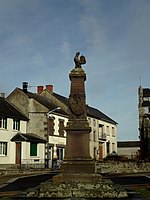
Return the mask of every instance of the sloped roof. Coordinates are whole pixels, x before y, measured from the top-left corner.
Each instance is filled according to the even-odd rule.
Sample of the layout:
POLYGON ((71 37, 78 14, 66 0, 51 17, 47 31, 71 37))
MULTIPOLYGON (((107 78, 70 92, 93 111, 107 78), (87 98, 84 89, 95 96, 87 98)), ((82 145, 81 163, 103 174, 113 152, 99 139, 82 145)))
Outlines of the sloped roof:
POLYGON ((46 140, 45 140, 41 138, 36 135, 29 134, 17 133, 11 140, 11 141, 16 142, 24 142, 25 140, 25 142, 40 143, 46 143, 46 140))
POLYGON ((52 92, 54 93, 52 93, 54 97, 55 97, 62 102, 67 106, 68 106, 68 98, 60 95, 56 93, 52 92))
POLYGON ((143 97, 150 97, 150 89, 148 88, 143 88, 143 97))
MULTIPOLYGON (((110 123, 115 124, 117 124, 117 122, 113 120, 103 113, 97 109, 92 107, 88 106, 87 111, 87 115, 98 119, 103 120, 110 123)), ((66 105, 68 106, 68 98, 62 96, 55 93, 52 94, 66 105)))
POLYGON ((88 107, 87 115, 101 120, 114 124, 117 124, 117 122, 113 120, 103 113, 97 109, 89 106, 88 107))
MULTIPOLYGON (((28 92, 25 92, 28 97, 31 98, 35 99, 37 101, 46 107, 50 110, 51 110, 57 107, 57 106, 52 103, 50 99, 44 96, 39 95, 35 93, 33 93, 26 91, 28 92)), ((95 118, 98 119, 114 124, 117 124, 117 122, 113 120, 109 117, 97 109, 89 106, 88 107, 87 115, 95 118)), ((65 97, 53 92, 52 95, 59 100, 64 104, 67 106, 68 106, 68 98, 65 97)), ((69 115, 68 114, 60 109, 55 112, 60 113, 65 115, 69 115)), ((21 89, 20 89, 20 90, 24 91, 21 89)))
MULTIPOLYGON (((114 124, 117 124, 117 122, 113 120, 103 113, 97 109, 89 106, 88 107, 87 111, 88 109, 87 114, 87 115, 101 120, 114 124)), ((55 93, 53 93, 53 95, 66 105, 68 106, 68 98, 62 96, 55 93)))
MULTIPOLYGON (((17 88, 22 91, 30 98, 32 98, 44 106, 50 110, 52 110, 58 107, 59 106, 57 106, 54 104, 53 103, 48 97, 39 95, 35 93, 29 92, 30 91, 25 92, 21 89, 17 88)), ((57 110, 54 112, 62 114, 67 115, 67 113, 60 109, 61 110, 57 110)))
POLYGON ((140 147, 140 141, 119 141, 118 140, 117 145, 118 148, 125 147, 123 148, 134 147, 140 147))
POLYGON ((0 97, 0 116, 12 118, 18 119, 26 121, 28 121, 28 118, 25 116, 14 107, 7 99, 0 97))

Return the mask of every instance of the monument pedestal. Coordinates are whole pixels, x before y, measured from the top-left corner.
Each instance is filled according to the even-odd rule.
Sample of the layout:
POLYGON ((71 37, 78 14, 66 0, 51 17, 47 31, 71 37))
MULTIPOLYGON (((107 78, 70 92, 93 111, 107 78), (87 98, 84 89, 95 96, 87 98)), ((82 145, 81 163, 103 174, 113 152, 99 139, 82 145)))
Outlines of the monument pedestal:
POLYGON ((84 200, 88 199, 92 199, 113 198, 125 197, 128 195, 124 192, 123 192, 111 184, 107 184, 101 180, 101 175, 95 173, 95 167, 94 162, 90 156, 89 141, 89 136, 91 129, 87 120, 87 108, 85 98, 85 89, 84 82, 86 79, 86 75, 83 69, 82 70, 81 64, 85 64, 85 57, 81 56, 79 61, 79 53, 77 53, 74 59, 75 63, 75 67, 69 75, 71 82, 71 88, 68 105, 69 111, 69 119, 67 125, 65 129, 67 133, 66 143, 65 158, 61 167, 61 174, 53 177, 53 182, 48 184, 42 184, 38 196, 41 197, 47 197, 50 199, 54 198, 57 199, 74 199, 83 198, 84 200))
POLYGON ((83 159, 81 160, 67 160, 63 161, 63 163, 61 167, 61 173, 64 174, 69 174, 67 175, 72 174, 94 174, 95 172, 95 166, 93 160, 87 160, 83 159))
MULTIPOLYGON (((77 199, 84 200, 91 200, 110 199, 115 199, 113 200, 120 199, 127 199, 128 195, 126 191, 122 188, 111 183, 106 183, 103 181, 98 181, 100 182, 94 181, 92 183, 93 177, 90 176, 91 181, 86 181, 85 183, 82 179, 82 181, 62 182, 51 183, 47 182, 41 184, 39 189, 33 190, 28 192, 27 194, 27 198, 45 198, 55 200, 53 199, 70 200, 79 200, 77 199)), ((73 177, 74 181, 75 180, 74 178, 76 177, 73 177)))

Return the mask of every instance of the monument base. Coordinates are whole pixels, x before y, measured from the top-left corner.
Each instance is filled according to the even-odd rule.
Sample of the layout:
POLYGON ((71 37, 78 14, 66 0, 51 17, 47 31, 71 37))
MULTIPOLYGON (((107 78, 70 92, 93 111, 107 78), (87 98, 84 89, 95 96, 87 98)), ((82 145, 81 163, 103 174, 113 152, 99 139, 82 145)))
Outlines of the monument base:
POLYGON ((75 200, 82 199, 87 200, 91 199, 89 200, 108 199, 127 199, 128 195, 126 191, 122 188, 111 183, 107 183, 103 181, 97 182, 84 182, 80 181, 78 182, 63 182, 59 184, 55 183, 46 182, 41 184, 39 189, 37 190, 33 190, 27 193, 27 198, 46 198, 50 199, 75 200))
POLYGON ((99 183, 101 181, 102 177, 100 174, 62 174, 54 176, 53 177, 52 182, 55 184, 60 185, 58 184, 65 183, 80 183, 78 182, 82 183, 84 182, 85 183, 99 183))
POLYGON ((64 160, 61 166, 61 174, 94 174, 95 172, 95 165, 93 160, 89 158, 90 159, 81 158, 83 159, 76 159, 64 160))

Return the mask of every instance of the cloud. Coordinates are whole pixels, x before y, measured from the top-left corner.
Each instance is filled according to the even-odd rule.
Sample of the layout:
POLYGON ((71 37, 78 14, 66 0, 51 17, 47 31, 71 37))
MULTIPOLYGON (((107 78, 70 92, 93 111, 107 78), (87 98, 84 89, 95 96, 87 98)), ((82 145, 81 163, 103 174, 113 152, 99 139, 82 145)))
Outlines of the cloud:
POLYGON ((63 54, 66 59, 70 59, 70 45, 67 39, 65 38, 64 38, 61 45, 62 47, 61 46, 62 52, 63 54))
POLYGON ((114 0, 67 0, 69 1, 53 0, 30 0, 30 4, 25 0, 0 0, 0 43, 0 61, 1 75, 0 85, 3 91, 10 91, 15 87, 20 85, 23 80, 29 81, 29 85, 48 84, 54 84, 54 88, 63 95, 68 93, 69 82, 68 77, 70 70, 74 67, 73 58, 77 50, 86 57, 87 63, 83 67, 87 75, 86 87, 87 95, 87 103, 101 110, 116 120, 119 124, 118 130, 121 138, 129 137, 129 134, 124 135, 124 132, 129 132, 135 136, 137 135, 136 117, 137 109, 137 95, 138 79, 141 75, 142 83, 149 87, 150 39, 149 41, 150 29, 149 23, 150 19, 150 0, 128 0, 124 1, 114 0), (128 126, 125 121, 128 121, 128 126))
POLYGON ((103 24, 102 20, 104 20, 100 13, 101 13, 101 9, 97 1, 94 1, 94 5, 92 1, 81 1, 83 6, 84 7, 83 12, 80 18, 79 25, 80 25, 80 29, 83 33, 85 38, 87 47, 89 52, 93 55, 98 53, 99 54, 104 51, 107 42, 106 40, 105 27, 103 24))

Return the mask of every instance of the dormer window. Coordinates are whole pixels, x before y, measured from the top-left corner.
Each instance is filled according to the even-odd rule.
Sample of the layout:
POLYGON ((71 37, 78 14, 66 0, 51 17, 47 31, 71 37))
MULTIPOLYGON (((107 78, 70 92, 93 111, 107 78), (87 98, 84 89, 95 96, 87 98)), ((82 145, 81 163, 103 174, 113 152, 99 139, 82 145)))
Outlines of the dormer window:
POLYGON ((18 119, 13 119, 13 130, 21 131, 20 130, 20 120, 18 119))
POLYGON ((5 117, 0 117, 0 128, 7 129, 7 118, 5 117))

